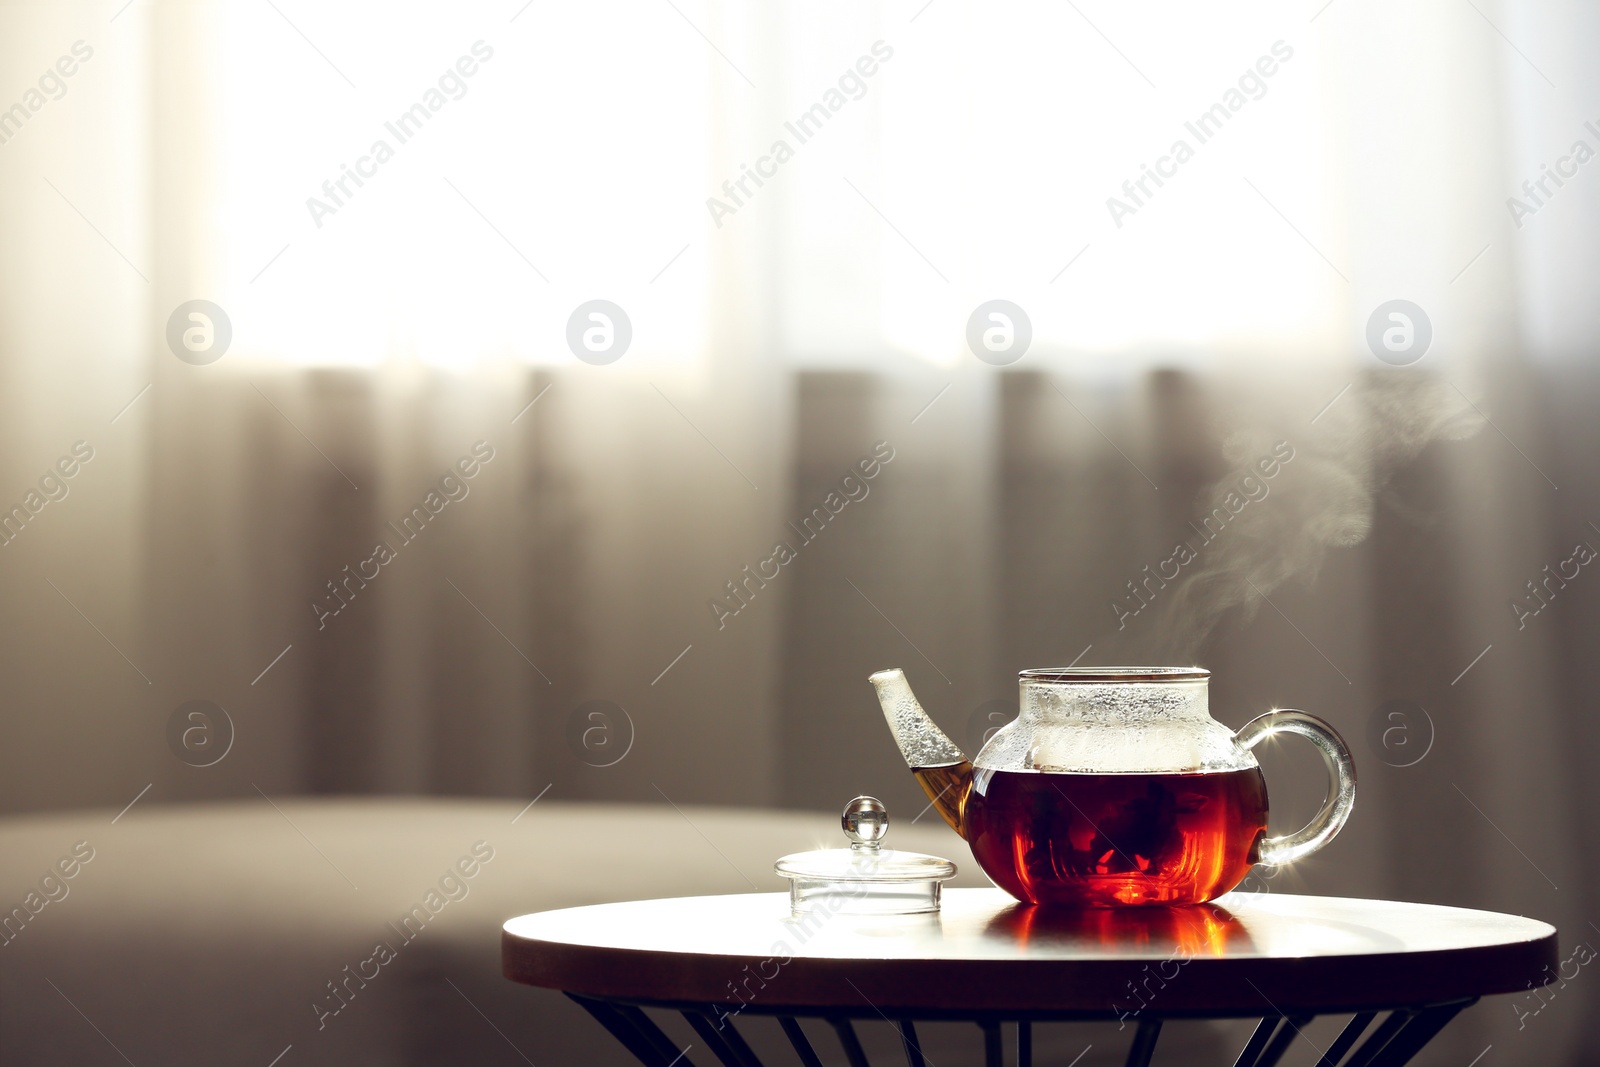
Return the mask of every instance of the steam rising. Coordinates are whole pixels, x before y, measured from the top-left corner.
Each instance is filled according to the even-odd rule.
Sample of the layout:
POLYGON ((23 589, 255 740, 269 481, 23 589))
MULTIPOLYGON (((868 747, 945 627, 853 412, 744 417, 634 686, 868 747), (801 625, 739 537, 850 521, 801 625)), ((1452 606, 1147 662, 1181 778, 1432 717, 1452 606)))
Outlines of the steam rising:
POLYGON ((1395 472, 1434 441, 1463 439, 1476 433, 1486 421, 1449 382, 1414 372, 1380 370, 1357 382, 1312 426, 1236 432, 1223 447, 1230 473, 1200 493, 1193 512, 1204 517, 1282 440, 1294 448, 1294 456, 1268 484, 1269 495, 1245 507, 1208 542, 1193 527, 1187 540, 1196 556, 1127 627, 1126 635, 1146 646, 1158 640, 1162 661, 1191 662, 1223 615, 1238 607, 1249 620, 1271 592, 1292 577, 1311 584, 1330 549, 1359 544, 1371 530, 1375 497, 1395 472))

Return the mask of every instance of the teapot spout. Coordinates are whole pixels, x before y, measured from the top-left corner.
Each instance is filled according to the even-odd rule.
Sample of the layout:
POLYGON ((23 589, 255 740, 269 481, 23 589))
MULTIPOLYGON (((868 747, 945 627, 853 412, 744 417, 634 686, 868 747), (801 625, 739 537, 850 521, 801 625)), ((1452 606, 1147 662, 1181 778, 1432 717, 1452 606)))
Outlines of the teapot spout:
POLYGON ((902 670, 895 668, 874 673, 868 678, 874 687, 896 744, 933 806, 951 827, 965 838, 963 812, 972 779, 971 762, 930 718, 915 697, 902 670))

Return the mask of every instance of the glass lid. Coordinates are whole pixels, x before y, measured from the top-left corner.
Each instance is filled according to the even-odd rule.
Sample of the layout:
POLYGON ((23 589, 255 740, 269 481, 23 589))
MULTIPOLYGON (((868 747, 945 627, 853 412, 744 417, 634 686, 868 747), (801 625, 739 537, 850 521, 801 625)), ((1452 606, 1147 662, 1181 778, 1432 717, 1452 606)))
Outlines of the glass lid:
POLYGON ((796 912, 819 910, 873 914, 908 914, 938 910, 941 882, 956 875, 956 865, 949 860, 925 854, 882 848, 882 841, 888 829, 889 817, 884 805, 876 798, 864 796, 853 799, 841 814, 841 823, 850 847, 816 850, 784 856, 774 864, 776 873, 791 880, 791 905, 796 912))

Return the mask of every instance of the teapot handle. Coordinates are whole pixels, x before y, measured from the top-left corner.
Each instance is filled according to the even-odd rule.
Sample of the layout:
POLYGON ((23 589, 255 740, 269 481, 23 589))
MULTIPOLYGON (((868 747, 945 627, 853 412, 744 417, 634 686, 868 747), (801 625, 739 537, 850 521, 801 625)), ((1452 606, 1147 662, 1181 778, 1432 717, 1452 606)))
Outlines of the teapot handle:
POLYGON ((1253 749, 1260 741, 1279 733, 1293 733, 1307 738, 1318 748, 1334 782, 1320 811, 1305 827, 1291 834, 1266 838, 1261 845, 1259 863, 1274 866, 1284 864, 1314 852, 1330 841, 1345 824, 1353 808, 1356 785, 1356 772, 1347 747, 1337 731, 1323 720, 1299 710, 1285 709, 1264 714, 1245 724, 1235 735, 1236 742, 1247 749, 1253 749))

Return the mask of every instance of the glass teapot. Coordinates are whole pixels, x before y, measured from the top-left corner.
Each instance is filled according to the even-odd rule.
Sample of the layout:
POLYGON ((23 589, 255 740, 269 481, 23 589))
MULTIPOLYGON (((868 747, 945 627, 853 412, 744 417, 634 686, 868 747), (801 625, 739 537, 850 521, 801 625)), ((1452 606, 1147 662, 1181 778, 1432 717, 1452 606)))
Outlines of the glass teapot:
POLYGON ((1352 811, 1357 776, 1346 745, 1332 726, 1302 711, 1276 710, 1253 719, 1236 733, 1209 717, 1207 670, 1196 668, 1097 667, 1024 670, 1020 675, 1021 715, 994 733, 971 762, 928 717, 899 668, 870 675, 895 741, 935 809, 968 843, 976 860, 993 882, 1023 902, 1040 904, 1090 906, 1199 903, 1234 888, 1255 864, 1281 865, 1316 851, 1336 835, 1352 811), (1318 747, 1334 781, 1321 810, 1306 827, 1286 836, 1268 838, 1266 785, 1252 748, 1277 733, 1298 733, 1318 747))

